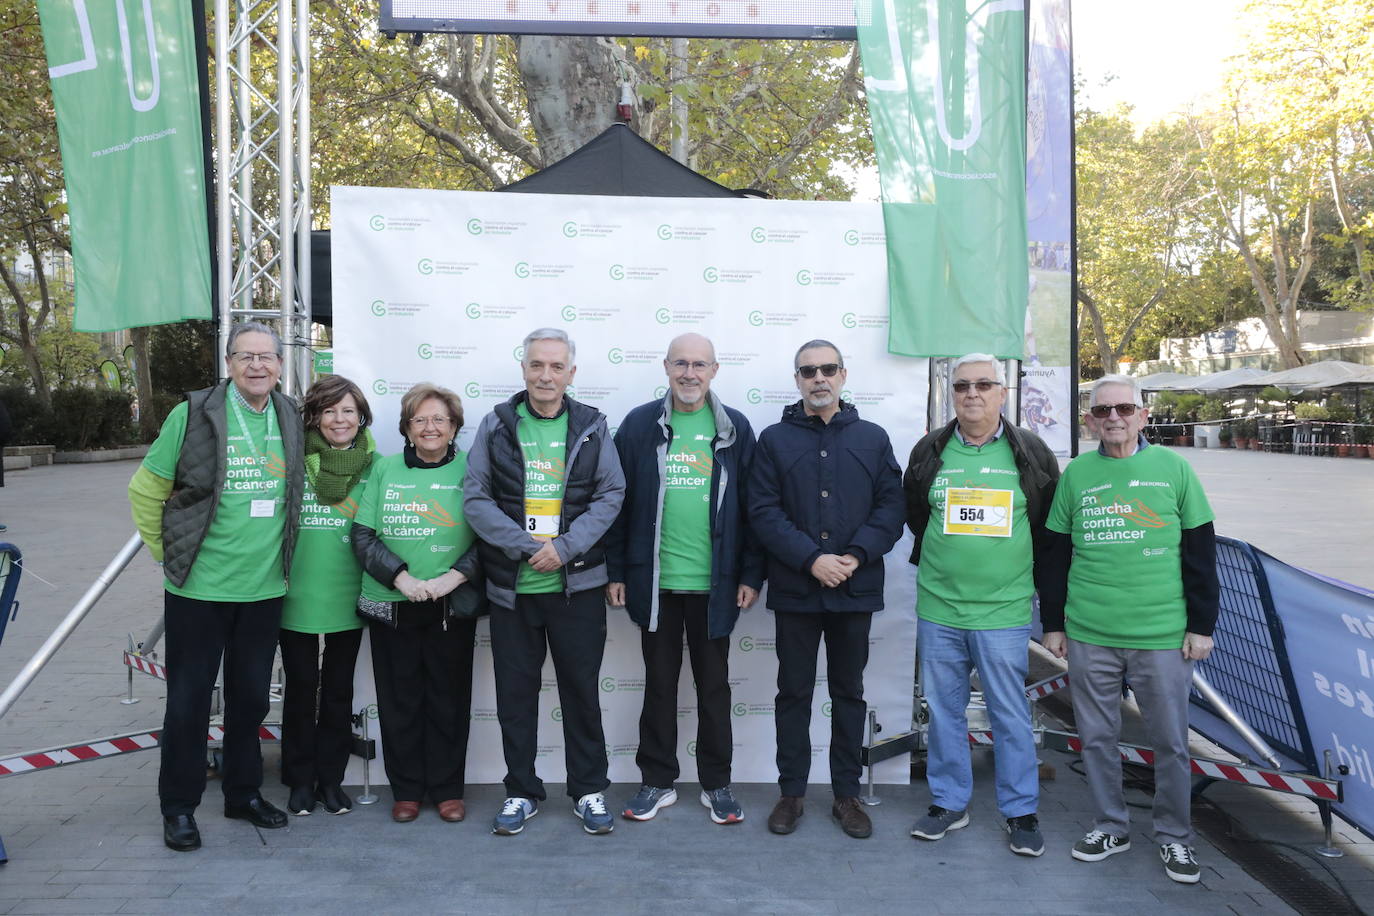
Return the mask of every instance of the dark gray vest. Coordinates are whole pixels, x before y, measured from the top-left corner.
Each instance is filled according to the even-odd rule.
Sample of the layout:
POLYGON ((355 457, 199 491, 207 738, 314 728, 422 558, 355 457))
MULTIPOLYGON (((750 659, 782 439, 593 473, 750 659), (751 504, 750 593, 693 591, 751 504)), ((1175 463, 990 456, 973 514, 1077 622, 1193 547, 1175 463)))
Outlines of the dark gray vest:
MULTIPOLYGON (((214 518, 226 472, 228 379, 211 388, 187 393, 188 411, 186 433, 178 458, 173 492, 164 504, 162 522, 165 574, 174 585, 183 586, 189 575, 199 550, 214 518)), ((302 419, 293 400, 274 390, 270 395, 282 438, 287 481, 282 556, 284 574, 288 576, 298 528, 304 477, 303 454, 304 437, 302 419)))

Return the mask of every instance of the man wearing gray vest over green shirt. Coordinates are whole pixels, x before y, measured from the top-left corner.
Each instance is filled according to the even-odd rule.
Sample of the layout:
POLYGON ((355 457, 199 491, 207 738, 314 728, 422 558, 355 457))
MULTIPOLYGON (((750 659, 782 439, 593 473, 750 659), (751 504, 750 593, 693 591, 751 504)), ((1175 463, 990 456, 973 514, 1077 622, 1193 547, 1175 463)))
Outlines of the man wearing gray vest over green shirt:
POLYGON ((193 814, 205 789, 208 724, 213 687, 223 658, 225 703, 222 782, 226 815, 265 828, 285 827, 286 815, 260 796, 263 771, 258 730, 268 711, 270 677, 303 493, 303 426, 295 402, 274 390, 282 369, 283 349, 279 336, 267 325, 247 321, 232 328, 226 349, 228 379, 209 389, 193 392, 173 409, 128 488, 134 520, 153 557, 164 565, 168 697, 161 743, 159 790, 166 846, 180 852, 200 848, 200 834, 193 814))

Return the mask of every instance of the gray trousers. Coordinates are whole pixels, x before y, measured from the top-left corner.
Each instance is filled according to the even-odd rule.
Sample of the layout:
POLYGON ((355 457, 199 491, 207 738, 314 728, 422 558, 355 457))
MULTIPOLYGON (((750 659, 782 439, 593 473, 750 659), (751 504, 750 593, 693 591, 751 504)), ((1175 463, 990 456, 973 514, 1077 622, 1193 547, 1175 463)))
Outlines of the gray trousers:
POLYGON ((1190 822, 1191 780, 1188 741, 1188 703, 1193 663, 1183 659, 1180 649, 1154 650, 1110 648, 1069 640, 1068 647, 1070 686, 1076 725, 1083 745, 1082 756, 1096 812, 1094 829, 1120 836, 1129 835, 1129 817, 1122 786, 1122 762, 1117 748, 1121 726, 1122 679, 1128 680, 1140 710, 1149 743, 1155 754, 1155 792, 1153 800, 1153 831, 1156 844, 1179 843, 1191 846, 1192 834, 1190 822))

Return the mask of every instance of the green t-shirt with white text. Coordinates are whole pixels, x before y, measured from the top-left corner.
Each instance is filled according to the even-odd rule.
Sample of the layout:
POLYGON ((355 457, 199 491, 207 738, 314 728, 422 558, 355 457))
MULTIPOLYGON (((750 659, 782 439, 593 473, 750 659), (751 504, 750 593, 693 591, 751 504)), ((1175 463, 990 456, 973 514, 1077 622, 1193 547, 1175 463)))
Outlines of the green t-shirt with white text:
MULTIPOLYGON (((283 575, 282 546, 285 527, 286 473, 282 440, 271 401, 262 414, 231 402, 227 409, 226 471, 216 511, 187 578, 181 587, 165 579, 164 588, 174 595, 208 601, 241 602, 259 601, 282 596, 287 591, 283 575)), ((184 401, 172 409, 141 465, 159 477, 173 481, 187 427, 188 405, 184 401)), ((236 398, 236 391, 229 390, 228 399, 236 398)))
POLYGON ((954 434, 941 452, 942 465, 929 490, 930 515, 923 537, 919 566, 917 610, 919 618, 954 628, 974 630, 1005 629, 1030 623, 1031 599, 1034 592, 1032 539, 1014 454, 1005 435, 980 448, 964 444, 954 434), (1009 492, 1012 508, 1009 536, 945 533, 947 492, 950 487, 1009 492))
MULTIPOLYGON (((543 418, 532 414, 525 403, 520 403, 516 409, 518 420, 517 431, 525 466, 525 530, 537 539, 550 540, 558 536, 562 517, 562 502, 564 497, 568 428, 568 413, 565 409, 555 418, 543 418)), ((536 571, 526 562, 521 562, 516 587, 517 594, 544 594, 562 591, 564 586, 562 569, 544 573, 536 571)))
POLYGON ((709 592, 711 581, 710 493, 714 463, 713 442, 716 432, 715 417, 708 405, 688 414, 673 409, 670 420, 672 438, 668 445, 664 470, 664 493, 659 550, 659 588, 709 592))
POLYGON ((307 475, 305 482, 297 542, 293 556, 291 577, 283 605, 281 628, 302 633, 330 633, 361 628, 362 622, 355 611, 361 587, 362 570, 351 549, 350 528, 358 513, 369 479, 369 468, 341 502, 333 506, 320 501, 307 475))
MULTIPOLYGON (((384 545, 407 564, 407 571, 418 580, 434 578, 450 569, 475 541, 475 535, 463 516, 463 486, 467 456, 460 450, 449 463, 437 468, 411 468, 406 466, 404 453, 388 456, 374 462, 356 517, 358 523, 374 530, 384 545)), ((362 578, 362 595, 372 601, 406 601, 404 595, 398 590, 383 584, 364 572, 362 578)))
POLYGON ((1180 548, 1182 531, 1213 521, 1214 515, 1195 473, 1186 460, 1163 446, 1146 446, 1128 458, 1110 458, 1096 451, 1081 455, 1069 463, 1059 483, 1047 522, 1048 529, 1072 536, 1073 554, 1065 613, 1067 635, 1077 641, 1109 647, 1141 649, 1180 649, 1186 629, 1186 604, 1183 590, 1180 548))

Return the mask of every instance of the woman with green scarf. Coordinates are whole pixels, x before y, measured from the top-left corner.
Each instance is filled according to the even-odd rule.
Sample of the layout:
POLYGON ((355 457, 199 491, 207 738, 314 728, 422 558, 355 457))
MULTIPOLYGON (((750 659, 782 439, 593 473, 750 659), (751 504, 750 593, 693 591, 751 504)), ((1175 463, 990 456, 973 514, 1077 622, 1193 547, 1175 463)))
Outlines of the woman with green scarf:
POLYGON ((354 668, 361 644, 362 622, 355 613, 363 572, 350 547, 350 528, 366 486, 375 454, 375 444, 368 428, 373 418, 365 396, 355 383, 339 375, 325 375, 312 385, 304 398, 305 454, 305 486, 298 540, 282 616, 280 644, 285 676, 285 694, 282 717, 282 781, 290 788, 288 810, 296 816, 310 815, 318 802, 331 814, 348 813, 353 803, 341 788, 352 739, 351 721, 354 668), (325 637, 321 659, 319 636, 325 637))

